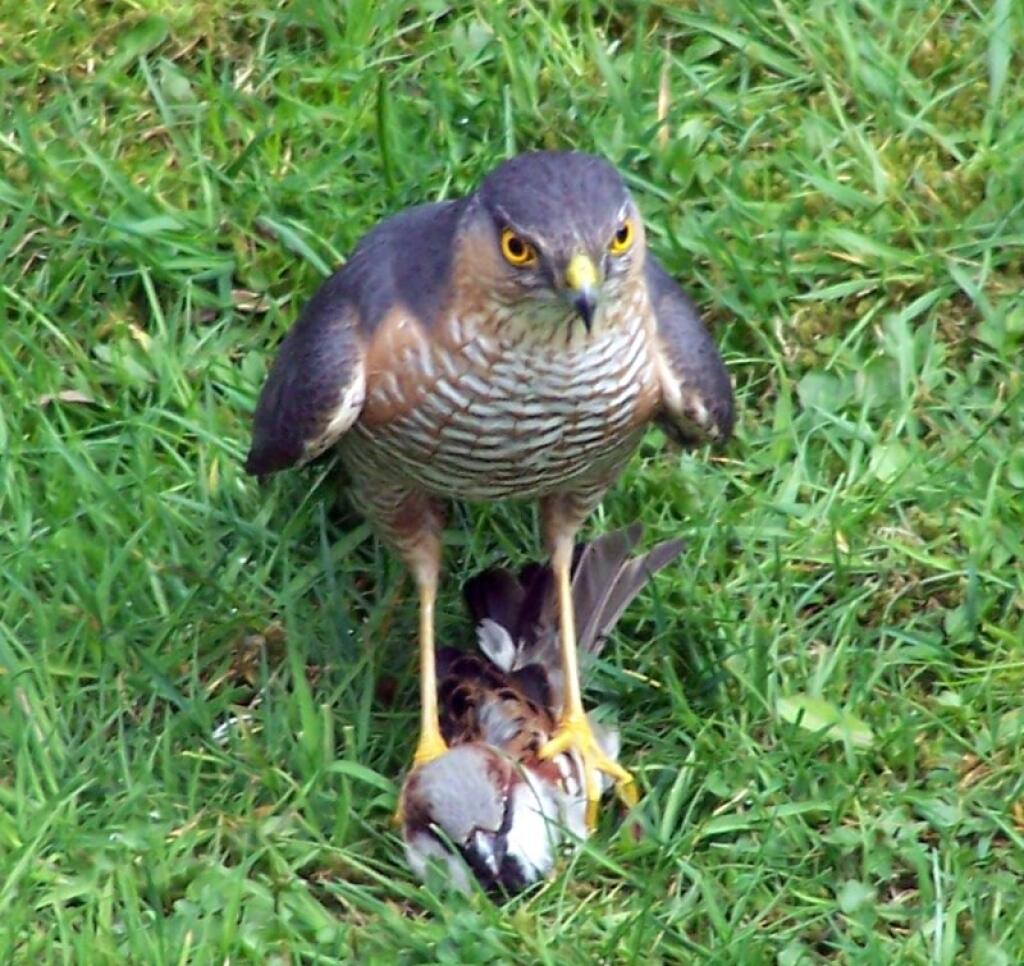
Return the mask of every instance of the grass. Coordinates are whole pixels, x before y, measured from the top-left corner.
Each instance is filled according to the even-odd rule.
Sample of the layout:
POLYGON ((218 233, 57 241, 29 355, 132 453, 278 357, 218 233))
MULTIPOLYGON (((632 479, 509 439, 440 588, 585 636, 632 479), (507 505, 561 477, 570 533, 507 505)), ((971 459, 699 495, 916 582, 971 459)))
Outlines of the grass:
MULTIPOLYGON (((1024 15, 1016 3, 833 1, 827 4, 442 3, 48 3, 7 4, 0 46, 0 385, 0 950, 9 962, 460 962, 1015 963, 1024 960, 1024 463, 1021 353, 1024 348, 1024 15), (593 522, 595 531, 643 519, 649 542, 683 532, 689 551, 630 611, 589 696, 617 712, 650 834, 637 846, 617 838, 611 808, 594 843, 541 892, 503 905, 439 895, 412 882, 388 819, 415 730, 414 602, 398 566, 342 508, 323 466, 260 488, 241 471, 252 406, 272 349, 320 279, 379 217, 404 205, 464 191, 509 152, 537 146, 597 149, 619 164, 642 202, 656 250, 702 305, 735 375, 740 415, 736 441, 723 454, 673 454, 653 434, 593 522), (218 723, 243 712, 252 718, 221 746, 210 737, 218 723)), ((528 507, 460 509, 450 534, 439 635, 466 640, 457 583, 483 564, 537 553, 528 507)))

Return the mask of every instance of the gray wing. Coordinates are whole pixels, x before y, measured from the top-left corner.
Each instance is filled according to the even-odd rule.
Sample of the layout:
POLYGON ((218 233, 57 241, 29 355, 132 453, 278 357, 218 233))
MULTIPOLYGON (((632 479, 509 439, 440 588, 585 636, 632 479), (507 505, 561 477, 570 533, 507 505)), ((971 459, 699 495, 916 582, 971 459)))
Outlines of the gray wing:
POLYGON ((260 477, 310 461, 338 441, 360 416, 365 398, 367 378, 365 355, 380 322, 394 309, 401 306, 428 329, 440 311, 449 280, 453 241, 462 204, 461 200, 414 207, 381 223, 361 241, 346 264, 320 286, 281 345, 258 400, 254 419, 253 438, 245 470, 260 477))
POLYGON ((323 452, 351 427, 360 413, 365 396, 365 373, 362 347, 353 306, 345 296, 344 281, 338 273, 321 287, 281 345, 260 395, 254 417, 252 444, 245 465, 247 472, 262 477, 291 466, 301 465, 323 452))
POLYGON ((657 326, 657 352, 662 388, 662 406, 658 422, 670 437, 686 445, 693 445, 708 441, 723 441, 730 436, 734 420, 733 397, 730 379, 716 345, 701 320, 695 305, 653 256, 648 253, 645 266, 646 279, 657 326))

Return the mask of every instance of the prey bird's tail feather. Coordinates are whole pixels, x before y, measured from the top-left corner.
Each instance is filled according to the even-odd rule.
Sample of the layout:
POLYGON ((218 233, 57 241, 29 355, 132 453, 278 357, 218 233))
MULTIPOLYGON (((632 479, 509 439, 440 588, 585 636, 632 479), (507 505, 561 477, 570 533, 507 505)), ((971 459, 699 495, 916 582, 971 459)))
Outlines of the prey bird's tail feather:
POLYGON ((662 542, 643 555, 630 557, 629 553, 639 538, 639 524, 635 533, 629 532, 629 544, 624 547, 613 545, 606 557, 599 540, 588 545, 580 562, 580 579, 584 568, 600 593, 592 603, 583 593, 583 588, 578 594, 574 580, 573 594, 576 610, 578 648, 582 651, 596 655, 630 603, 656 573, 677 559, 686 545, 680 538, 662 542))
MULTIPOLYGON (((530 564, 518 576, 503 568, 492 568, 471 579, 464 588, 465 599, 476 626, 481 651, 500 669, 510 673, 537 664, 547 672, 555 697, 561 699, 561 678, 557 590, 550 566, 530 564)), ((572 573, 572 586, 578 649, 581 655, 597 656, 626 608, 654 574, 679 557, 685 544, 681 539, 665 541, 640 556, 631 556, 643 532, 639 522, 576 547, 572 573)))

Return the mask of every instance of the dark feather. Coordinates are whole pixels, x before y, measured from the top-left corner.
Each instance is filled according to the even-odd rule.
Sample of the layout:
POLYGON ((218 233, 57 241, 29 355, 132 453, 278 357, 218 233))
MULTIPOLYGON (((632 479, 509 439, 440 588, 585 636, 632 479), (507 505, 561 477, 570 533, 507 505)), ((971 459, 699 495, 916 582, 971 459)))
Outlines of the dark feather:
POLYGON ((435 672, 439 682, 450 676, 455 662, 467 654, 466 652, 458 648, 447 646, 442 646, 436 650, 435 659, 435 672))
POLYGON ((553 707, 552 701, 551 684, 548 670, 536 663, 532 663, 514 671, 509 676, 510 680, 517 690, 521 692, 526 699, 541 708, 548 709, 553 707))
POLYGON ((514 640, 517 635, 524 594, 524 590, 519 579, 505 568, 494 567, 475 575, 464 584, 463 594, 471 619, 475 625, 486 619, 494 621, 502 626, 514 640))
POLYGON ((702 321, 694 304, 652 254, 648 253, 645 265, 646 279, 664 355, 673 376, 679 384, 684 400, 684 411, 681 417, 664 411, 659 422, 670 436, 683 444, 692 445, 712 440, 723 441, 730 436, 734 420, 733 397, 730 379, 718 349, 702 321), (695 401, 700 406, 686 405, 695 401))
MULTIPOLYGON (((642 526, 637 523, 630 527, 604 535, 584 545, 578 559, 572 580, 572 593, 574 604, 578 652, 593 653, 598 642, 598 623, 602 621, 605 602, 613 590, 622 569, 641 536, 642 526)), ((553 615, 557 626, 557 610, 553 615)))
MULTIPOLYGON (((680 538, 660 543, 645 554, 634 557, 630 556, 642 533, 641 524, 604 535, 582 546, 574 568, 572 585, 578 649, 581 654, 598 655, 605 641, 626 608, 652 576, 678 557, 685 544, 680 538)), ((534 658, 542 663, 550 664, 558 659, 558 624, 557 601, 553 592, 548 599, 538 632, 534 658)))
POLYGON ((548 564, 530 563, 523 567, 518 578, 523 589, 522 605, 520 609, 515 640, 523 652, 529 652, 535 645, 539 629, 543 623, 545 615, 550 608, 557 605, 557 595, 555 589, 553 574, 548 564))
POLYGON ((298 322, 282 343, 261 393, 254 416, 253 440, 245 465, 247 473, 262 477, 299 463, 305 455, 307 442, 317 439, 325 430, 332 413, 336 410, 361 365, 361 351, 351 307, 331 299, 328 289, 332 278, 309 304, 298 322))
POLYGON ((580 638, 580 646, 591 653, 598 653, 605 640, 633 599, 657 572, 678 558, 686 544, 680 537, 658 544, 646 554, 628 560, 622 563, 611 588, 588 621, 586 632, 588 636, 584 646, 584 639, 580 638))

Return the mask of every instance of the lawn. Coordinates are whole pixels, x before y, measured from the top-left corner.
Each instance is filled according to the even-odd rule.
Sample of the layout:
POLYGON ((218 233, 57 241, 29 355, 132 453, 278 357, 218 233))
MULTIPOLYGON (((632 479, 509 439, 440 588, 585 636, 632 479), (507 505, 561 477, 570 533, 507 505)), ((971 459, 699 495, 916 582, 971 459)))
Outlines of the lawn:
MULTIPOLYGON (((140 2, 5 2, 0 53, 0 959, 28 963, 418 962, 1017 963, 1024 961, 1024 81, 1024 8, 1013 2, 642 3, 140 2), (523 148, 575 146, 605 154, 622 168, 646 215, 652 246, 703 307, 733 373, 740 421, 726 449, 678 454, 654 431, 591 523, 595 532, 643 519, 646 544, 683 533, 689 548, 628 611, 587 696, 620 720, 624 759, 641 782, 646 839, 627 841, 610 806, 592 843, 539 892, 502 904, 435 893, 411 880, 390 817, 416 731, 415 598, 401 568, 337 497, 329 462, 258 485, 242 471, 253 404, 273 350, 306 298, 377 218, 411 203, 464 193, 499 160, 523 148)), ((458 583, 485 564, 538 554, 531 507, 460 507, 449 532, 438 636, 469 643, 458 583)))

